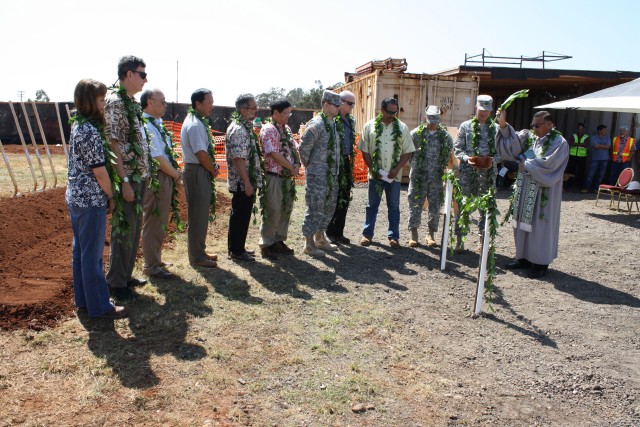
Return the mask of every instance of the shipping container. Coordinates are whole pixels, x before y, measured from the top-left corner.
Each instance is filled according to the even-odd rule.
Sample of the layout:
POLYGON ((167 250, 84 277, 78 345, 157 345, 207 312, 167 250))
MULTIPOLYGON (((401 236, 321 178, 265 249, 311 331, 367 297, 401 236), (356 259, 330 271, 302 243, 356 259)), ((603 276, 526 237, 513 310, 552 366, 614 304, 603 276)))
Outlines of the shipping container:
MULTIPOLYGON (((454 140, 457 133, 457 129, 461 123, 472 118, 475 113, 475 103, 478 92, 479 83, 474 77, 454 78, 424 74, 415 74, 385 70, 376 70, 370 74, 359 76, 348 75, 349 82, 335 89, 336 93, 346 90, 353 92, 356 98, 356 105, 353 111, 356 121, 357 132, 361 133, 364 124, 375 117, 379 113, 382 100, 386 98, 396 98, 399 102, 400 112, 398 117, 412 130, 424 121, 425 108, 429 105, 436 105, 440 107, 442 114, 442 124, 447 127, 454 140)), ((410 167, 408 162, 403 171, 402 183, 407 183, 410 167)))
POLYGON ((356 119, 357 129, 360 133, 365 122, 374 118, 379 111, 381 102, 385 98, 398 98, 400 108, 399 119, 405 123, 411 129, 417 127, 424 119, 424 111, 427 105, 438 105, 443 112, 442 123, 447 126, 458 127, 462 122, 471 118, 475 113, 475 101, 478 94, 478 81, 472 77, 454 78, 424 74, 416 74, 390 71, 386 70, 377 70, 372 73, 356 78, 340 87, 336 88, 336 92, 347 90, 353 92, 356 98, 356 105, 353 112, 356 119))

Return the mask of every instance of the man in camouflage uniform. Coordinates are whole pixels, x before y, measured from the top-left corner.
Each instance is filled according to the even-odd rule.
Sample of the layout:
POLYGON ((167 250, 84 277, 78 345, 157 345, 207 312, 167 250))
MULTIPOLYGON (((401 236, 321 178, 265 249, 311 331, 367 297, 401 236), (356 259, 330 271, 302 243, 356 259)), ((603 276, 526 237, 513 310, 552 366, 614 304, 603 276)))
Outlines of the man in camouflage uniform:
POLYGON ((442 199, 443 187, 442 176, 447 163, 450 157, 453 144, 452 138, 444 127, 440 125, 440 109, 436 106, 429 106, 426 110, 426 127, 424 124, 415 129, 411 133, 416 152, 412 154, 408 199, 410 210, 408 225, 411 235, 408 246, 415 247, 419 245, 418 228, 421 223, 421 217, 425 198, 428 202, 428 235, 426 242, 428 246, 436 246, 434 235, 438 227, 439 212, 442 199))
MULTIPOLYGON (((495 188, 497 172, 497 165, 501 160, 500 156, 496 151, 496 143, 497 125, 490 118, 493 100, 489 95, 478 95, 476 106, 476 114, 473 119, 464 122, 460 125, 458 134, 454 143, 454 153, 459 161, 459 181, 464 196, 472 195, 477 196, 482 195, 488 192, 491 187, 495 188), (475 156, 485 156, 492 157, 491 164, 486 168, 481 168, 475 165, 475 156), (475 126, 479 128, 477 147, 473 148, 473 135, 475 126)), ((456 233, 457 239, 456 252, 464 251, 461 232, 458 224, 459 213, 456 218, 456 233)), ((479 226, 479 233, 483 235, 485 216, 482 211, 479 226)), ((482 244, 478 244, 479 250, 482 244)))
POLYGON ((305 244, 303 252, 312 256, 321 257, 326 254, 320 249, 335 251, 338 247, 328 242, 325 232, 335 211, 339 186, 338 180, 340 168, 341 150, 339 138, 336 132, 334 117, 338 114, 338 108, 342 103, 339 94, 325 89, 322 99, 322 112, 316 116, 308 123, 299 148, 300 159, 306 170, 306 188, 305 201, 307 206, 302 227, 302 231, 305 238, 305 244))

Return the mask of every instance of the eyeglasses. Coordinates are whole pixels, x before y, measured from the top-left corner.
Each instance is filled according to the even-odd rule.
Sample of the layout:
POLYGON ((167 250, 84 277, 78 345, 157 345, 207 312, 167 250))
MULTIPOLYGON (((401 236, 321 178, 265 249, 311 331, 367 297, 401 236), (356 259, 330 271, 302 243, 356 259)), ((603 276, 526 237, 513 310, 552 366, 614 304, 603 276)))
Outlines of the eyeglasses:
POLYGON ((539 123, 537 124, 531 123, 530 126, 532 129, 537 129, 543 125, 545 123, 543 122, 544 123, 539 123))
POLYGON ((133 70, 132 71, 133 73, 137 73, 142 79, 146 79, 147 77, 147 73, 143 71, 133 70))
POLYGON ((162 103, 161 104, 166 106, 167 104, 168 103, 164 100, 160 100, 151 98, 149 99, 155 101, 162 103))
POLYGON ((350 106, 354 106, 355 104, 355 102, 345 101, 342 102, 350 106))
POLYGON ((393 116, 397 114, 398 112, 398 110, 394 111, 390 111, 385 109, 385 111, 388 115, 393 116))

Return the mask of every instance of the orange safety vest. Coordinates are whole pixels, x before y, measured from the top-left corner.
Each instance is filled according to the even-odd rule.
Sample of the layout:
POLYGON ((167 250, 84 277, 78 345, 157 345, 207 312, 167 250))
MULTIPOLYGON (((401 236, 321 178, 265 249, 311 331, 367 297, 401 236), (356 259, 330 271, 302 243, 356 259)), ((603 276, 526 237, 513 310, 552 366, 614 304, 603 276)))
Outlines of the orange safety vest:
MULTIPOLYGON (((631 149, 634 144, 634 138, 628 137, 627 143, 623 149, 621 157, 622 157, 622 163, 627 162, 630 154, 631 149)), ((611 156, 611 160, 614 161, 616 160, 619 151, 620 137, 615 137, 612 143, 613 149, 611 156)))
POLYGON ((577 134, 573 134, 574 142, 583 146, 572 146, 570 149, 570 156, 585 157, 587 156, 587 148, 584 143, 585 143, 585 141, 588 137, 588 135, 586 134, 579 138, 577 134))

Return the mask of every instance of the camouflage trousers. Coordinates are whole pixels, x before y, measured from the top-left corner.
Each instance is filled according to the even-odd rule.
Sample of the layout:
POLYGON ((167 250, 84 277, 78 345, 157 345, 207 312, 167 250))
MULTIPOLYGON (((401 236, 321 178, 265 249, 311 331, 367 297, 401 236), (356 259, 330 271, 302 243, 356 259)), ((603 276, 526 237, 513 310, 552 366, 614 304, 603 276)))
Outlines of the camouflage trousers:
POLYGON ((302 232, 304 236, 310 236, 317 232, 326 230, 332 218, 336 208, 339 187, 337 175, 332 176, 333 180, 333 184, 331 190, 331 194, 327 197, 328 188, 327 183, 327 175, 306 175, 306 190, 305 197, 306 209, 302 226, 302 232))
POLYGON ((432 179, 424 181, 421 189, 418 189, 415 180, 413 176, 409 183, 408 196, 409 212, 408 229, 419 228, 421 221, 423 207, 425 200, 428 200, 428 226, 430 231, 437 232, 438 226, 440 208, 443 195, 443 183, 441 179, 432 179))

